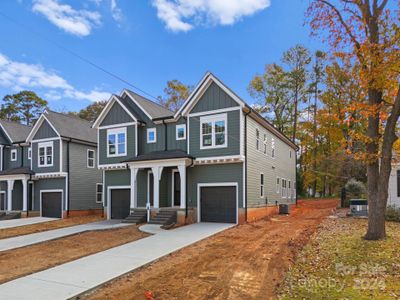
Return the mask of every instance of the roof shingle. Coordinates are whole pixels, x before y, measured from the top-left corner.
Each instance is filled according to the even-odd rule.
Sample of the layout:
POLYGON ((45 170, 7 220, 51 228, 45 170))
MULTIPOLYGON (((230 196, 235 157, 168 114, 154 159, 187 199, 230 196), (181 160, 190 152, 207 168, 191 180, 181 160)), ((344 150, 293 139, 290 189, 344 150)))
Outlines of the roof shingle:
POLYGON ((140 106, 146 112, 151 116, 151 119, 163 118, 168 117, 173 117, 174 113, 173 112, 154 102, 136 93, 129 90, 126 90, 126 91, 140 106))
POLYGON ((25 142, 32 128, 31 126, 24 125, 17 122, 13 122, 4 120, 0 120, 0 123, 6 131, 6 132, 12 140, 13 143, 24 142, 25 142))

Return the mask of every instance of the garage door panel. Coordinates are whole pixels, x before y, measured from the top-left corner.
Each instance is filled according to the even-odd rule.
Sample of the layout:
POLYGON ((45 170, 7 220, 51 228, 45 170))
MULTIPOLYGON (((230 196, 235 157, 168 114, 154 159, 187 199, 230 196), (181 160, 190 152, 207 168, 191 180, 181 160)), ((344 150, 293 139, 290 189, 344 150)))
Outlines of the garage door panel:
POLYGON ((230 186, 223 187, 222 185, 218 187, 201 187, 200 191, 201 215, 201 221, 206 222, 215 222, 232 223, 236 223, 236 187, 230 186))
POLYGON ((42 195, 42 216, 45 217, 58 218, 62 218, 62 193, 60 192, 43 192, 42 195))
POLYGON ((125 219, 130 213, 130 189, 115 189, 111 190, 111 219, 125 219))

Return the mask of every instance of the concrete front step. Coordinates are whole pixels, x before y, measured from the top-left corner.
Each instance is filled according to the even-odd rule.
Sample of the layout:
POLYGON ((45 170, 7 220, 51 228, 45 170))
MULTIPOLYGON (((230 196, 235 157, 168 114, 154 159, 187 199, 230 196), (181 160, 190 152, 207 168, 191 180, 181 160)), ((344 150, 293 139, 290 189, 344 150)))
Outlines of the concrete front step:
POLYGON ((17 219, 21 218, 21 213, 19 212, 8 212, 10 213, 5 213, 1 215, 0 216, 0 220, 8 220, 17 219))
POLYGON ((147 212, 142 210, 139 210, 132 212, 128 217, 121 222, 125 223, 138 224, 145 223, 147 220, 147 212))

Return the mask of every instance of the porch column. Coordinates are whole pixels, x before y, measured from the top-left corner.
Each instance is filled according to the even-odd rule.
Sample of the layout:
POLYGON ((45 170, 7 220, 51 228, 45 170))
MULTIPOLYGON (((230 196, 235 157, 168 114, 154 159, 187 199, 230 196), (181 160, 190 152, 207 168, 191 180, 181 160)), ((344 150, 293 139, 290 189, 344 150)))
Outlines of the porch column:
POLYGON ((178 166, 178 168, 180 175, 180 208, 184 209, 185 207, 186 209, 186 166, 182 165, 180 166, 178 166))
POLYGON ((7 180, 7 211, 11 211, 12 209, 12 193, 14 185, 14 180, 7 180))
POLYGON ((27 179, 22 179, 23 196, 23 206, 22 210, 25 211, 27 211, 28 206, 27 203, 28 205, 27 188, 27 179))
POLYGON ((131 187, 130 204, 130 208, 137 208, 137 190, 136 185, 137 177, 137 173, 139 169, 135 168, 136 167, 131 167, 131 187))
POLYGON ((159 208, 159 184, 160 182, 163 169, 163 167, 162 167, 156 166, 158 167, 152 167, 153 177, 153 185, 154 191, 153 189, 153 194, 154 200, 153 198, 154 205, 153 203, 154 208, 159 208))

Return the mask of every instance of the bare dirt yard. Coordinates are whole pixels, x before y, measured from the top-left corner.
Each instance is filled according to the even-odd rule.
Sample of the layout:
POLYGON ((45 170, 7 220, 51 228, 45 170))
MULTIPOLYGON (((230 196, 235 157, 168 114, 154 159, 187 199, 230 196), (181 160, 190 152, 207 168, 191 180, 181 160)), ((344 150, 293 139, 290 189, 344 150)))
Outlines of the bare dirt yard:
POLYGON ((0 239, 10 238, 11 237, 29 234, 51 230, 56 229, 94 222, 104 220, 100 215, 89 215, 91 216, 72 217, 48 222, 29 225, 12 228, 0 229, 0 239))
POLYGON ((290 216, 277 216, 264 220, 235 227, 208 239, 174 253, 152 264, 130 273, 82 297, 87 299, 206 299, 275 299, 277 288, 284 278, 285 273, 293 262, 297 253, 308 241, 319 225, 328 215, 332 214, 338 204, 338 200, 299 201, 299 206, 293 210, 290 216))
POLYGON ((148 235, 138 230, 138 226, 133 225, 122 228, 87 232, 34 245, 7 251, 0 252, 0 284, 24 276, 37 272, 92 254, 99 252, 148 236, 148 235))

